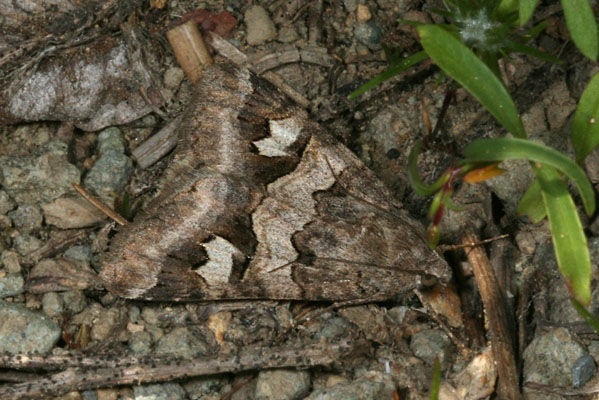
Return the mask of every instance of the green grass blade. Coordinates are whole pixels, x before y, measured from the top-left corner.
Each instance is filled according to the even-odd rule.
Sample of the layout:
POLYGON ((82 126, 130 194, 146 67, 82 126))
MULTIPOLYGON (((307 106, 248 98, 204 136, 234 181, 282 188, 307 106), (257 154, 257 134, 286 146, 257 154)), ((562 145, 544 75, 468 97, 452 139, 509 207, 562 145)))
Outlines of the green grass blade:
POLYGON ((598 28, 589 0, 561 0, 561 3, 566 21, 567 26, 573 41, 582 54, 593 61, 597 60, 599 52, 599 34, 598 28))
POLYGON ((580 316, 599 334, 599 320, 594 316, 582 305, 577 301, 575 299, 571 299, 572 304, 580 316))
POLYGON ((525 44, 510 40, 507 45, 507 49, 511 52, 515 52, 527 54, 532 56, 552 63, 558 64, 562 63, 560 59, 548 53, 539 50, 533 47, 529 46, 525 44))
POLYGON ((430 395, 429 400, 438 400, 439 396, 441 380, 441 367, 440 362, 437 356, 434 361, 430 395))
POLYGON ((540 0, 520 0, 519 9, 519 22, 521 26, 524 26, 529 20, 532 16, 537 5, 540 0))
POLYGON ((431 195, 437 192, 448 180, 449 177, 446 173, 433 184, 429 185, 425 184, 420 178, 418 170, 418 157, 422 148, 423 144, 420 140, 414 144, 408 159, 408 179, 414 191, 419 194, 425 196, 431 195))
POLYGON ((599 143, 599 74, 595 74, 585 89, 580 99, 573 121, 571 129, 572 141, 576 156, 576 160, 580 165, 599 143))
POLYGON ((517 211, 518 215, 525 215, 529 217, 533 223, 537 223, 543 220, 547 215, 547 213, 543 202, 540 184, 536 179, 527 190, 520 201, 517 207, 517 211))
POLYGON ((567 185, 562 179, 554 168, 545 165, 540 168, 534 167, 535 173, 540 184, 544 203, 547 210, 557 263, 561 273, 574 298, 587 307, 591 299, 591 291, 590 287, 591 277, 591 263, 586 238, 574 203, 568 191, 567 185))
POLYGON ((559 152, 549 147, 527 140, 512 138, 500 138, 496 139, 480 139, 475 141, 468 145, 464 152, 468 161, 500 161, 514 159, 525 159, 554 167, 566 175, 576 186, 582 198, 587 214, 592 215, 595 209, 595 198, 593 189, 584 171, 571 159, 559 152))
POLYGON ((397 75, 418 63, 429 58, 425 51, 421 51, 403 59, 400 63, 391 66, 386 70, 360 87, 349 95, 347 99, 352 99, 375 87, 385 81, 392 78, 397 75))
POLYGON ((454 79, 473 95, 504 127, 516 137, 525 138, 526 133, 516 107, 505 87, 502 83, 493 73, 473 52, 450 33, 438 26, 432 25, 425 25, 417 28, 421 39, 421 43, 424 49, 433 61, 445 72, 454 79))

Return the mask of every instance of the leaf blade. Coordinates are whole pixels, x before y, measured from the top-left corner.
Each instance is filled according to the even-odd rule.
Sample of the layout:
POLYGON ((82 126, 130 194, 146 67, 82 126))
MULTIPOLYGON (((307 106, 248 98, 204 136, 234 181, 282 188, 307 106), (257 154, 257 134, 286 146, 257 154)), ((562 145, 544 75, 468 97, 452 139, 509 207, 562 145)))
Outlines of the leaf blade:
POLYGON ((591 297, 590 283, 591 279, 591 265, 589 252, 585 235, 574 203, 568 191, 567 185, 561 178, 556 170, 549 166, 545 165, 541 167, 533 167, 541 188, 543 198, 549 221, 555 253, 559 269, 574 297, 577 301, 586 306, 590 303, 591 297))
POLYGON ((582 198, 587 214, 592 215, 595 209, 595 198, 593 189, 584 171, 571 159, 559 152, 549 147, 527 140, 512 138, 499 138, 495 139, 482 139, 476 140, 469 145, 464 151, 468 161, 499 161, 515 159, 525 159, 553 167, 564 173, 576 186, 582 198))
POLYGON ((593 11, 588 0, 561 0, 561 3, 566 21, 567 26, 573 41, 582 54, 593 61, 597 60, 599 52, 599 32, 593 11))
POLYGON ((581 164, 599 143, 599 73, 596 73, 587 85, 581 97, 573 119, 571 130, 571 135, 577 163, 581 164))
POLYGON ((489 68, 467 47, 451 34, 441 27, 433 25, 424 25, 417 28, 421 39, 421 43, 424 49, 437 65, 466 89, 510 132, 517 137, 526 138, 526 133, 516 107, 505 87, 489 68))

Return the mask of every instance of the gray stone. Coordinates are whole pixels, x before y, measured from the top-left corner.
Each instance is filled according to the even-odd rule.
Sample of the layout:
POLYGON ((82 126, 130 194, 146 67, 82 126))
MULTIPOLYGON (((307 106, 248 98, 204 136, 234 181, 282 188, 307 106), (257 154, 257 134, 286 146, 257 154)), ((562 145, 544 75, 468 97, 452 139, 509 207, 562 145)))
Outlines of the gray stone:
POLYGON ((129 349, 137 356, 146 355, 150 353, 152 342, 152 338, 149 332, 143 331, 139 331, 131 334, 128 344, 129 349))
POLYGON ((51 350, 59 339, 61 334, 61 329, 52 321, 48 318, 40 314, 32 312, 21 305, 6 302, 0 300, 0 353, 7 352, 12 354, 23 353, 45 353, 51 350))
POLYGON ((318 340, 323 338, 328 339, 332 339, 340 337, 345 337, 347 331, 351 330, 354 326, 348 320, 342 317, 335 317, 329 319, 325 321, 322 327, 316 336, 318 340))
POLYGON ((98 141, 97 150, 100 155, 105 155, 112 152, 123 154, 125 153, 125 141, 122 133, 119 128, 113 127, 102 130, 98 136, 98 141))
POLYGON ((61 293, 62 300, 65 305, 66 310, 73 314, 81 312, 85 307, 87 303, 85 296, 81 290, 69 290, 61 293))
POLYGON ((118 308, 114 307, 114 308, 105 309, 100 313, 99 317, 94 320, 90 335, 92 339, 100 342, 108 338, 113 331, 114 327, 119 323, 120 312, 118 308))
POLYGON ((586 354, 577 360, 572 368, 572 382, 574 387, 578 387, 582 386, 592 378, 596 373, 596 366, 594 358, 590 354, 586 354))
POLYGON ((432 330, 424 330, 413 335, 410 342, 410 348, 413 352, 415 356, 426 362, 427 364, 432 365, 437 356, 442 365, 447 361, 451 354, 453 349, 451 341, 443 331, 430 329, 432 330))
POLYGON ((348 400, 370 400, 389 399, 393 398, 394 385, 390 377, 383 374, 377 371, 366 375, 349 383, 340 383, 333 386, 316 390, 309 395, 305 400, 335 400, 339 399, 348 400))
POLYGON ((70 229, 86 227, 94 225, 100 222, 106 218, 105 214, 92 205, 85 199, 79 196, 68 196, 59 198, 50 203, 41 205, 44 213, 46 224, 54 225, 62 229, 70 229))
POLYGON ((260 372, 257 379, 255 391, 255 400, 291 400, 302 399, 308 394, 310 387, 310 374, 306 371, 298 371, 282 369, 276 370, 268 370, 260 372))
POLYGON ((174 90, 178 88, 185 77, 183 70, 181 68, 174 66, 169 67, 164 74, 164 84, 166 88, 174 90))
POLYGON ((24 289, 24 279, 20 273, 4 273, 0 272, 0 298, 4 298, 17 295, 23 293, 24 289))
POLYGON ((14 209, 16 207, 16 203, 12 200, 6 191, 2 190, 0 190, 0 214, 5 214, 10 211, 14 209))
POLYGON ((208 345, 196 334, 185 327, 177 327, 160 339, 156 345, 155 353, 161 355, 167 355, 175 357, 179 357, 189 359, 199 356, 204 355, 208 353, 208 345))
POLYGON ((299 39, 299 35, 295 28, 291 25, 287 26, 283 26, 279 31, 278 36, 278 41, 284 43, 290 43, 294 42, 299 39))
POLYGON ((587 353, 583 346, 570 333, 566 328, 557 328, 541 336, 536 337, 525 350, 523 354, 524 367, 523 368, 523 378, 524 382, 537 382, 543 384, 549 384, 553 386, 570 386, 573 384, 571 371, 578 359, 587 353))
POLYGON ((50 317, 58 317, 63 313, 64 309, 63 299, 61 297, 57 292, 47 292, 42 297, 42 308, 45 314, 50 317))
POLYGON ((21 232, 25 232, 27 233, 41 229, 43 219, 42 214, 40 210, 37 206, 27 204, 23 204, 18 206, 18 208, 8 213, 9 216, 12 220, 15 227, 21 232))
POLYGON ((63 253, 63 257, 68 258, 72 260, 83 262, 89 264, 92 258, 92 251, 90 246, 84 245, 76 245, 69 248, 63 253))
POLYGON ((35 237, 25 233, 22 233, 13 238, 13 245, 15 250, 22 256, 26 256, 39 248, 43 245, 42 241, 35 237))
POLYGON ((380 23, 373 19, 371 19, 365 23, 357 24, 354 28, 354 35, 356 40, 367 47, 372 50, 377 50, 381 48, 381 44, 380 44, 383 32, 380 23))
POLYGON ((343 3, 345 8, 348 12, 352 13, 356 10, 359 3, 359 0, 343 0, 343 3))
MULTIPOLYGON (((229 380, 225 375, 216 375, 214 376, 208 376, 192 379, 183 385, 188 395, 191 400, 203 400, 207 398, 206 396, 218 394, 221 389, 229 380)), ((219 399, 223 396, 219 396, 215 398, 219 399)))
POLYGON ((9 273, 17 273, 21 272, 21 267, 18 253, 10 250, 1 252, 3 253, 0 256, 0 262, 5 268, 9 273))
POLYGON ((168 383, 166 384, 157 384, 149 385, 135 386, 133 390, 135 400, 183 400, 185 397, 185 391, 181 385, 172 383, 168 383))
POLYGON ((26 157, 6 156, 0 157, 0 183, 8 194, 19 204, 37 204, 48 203, 66 193, 74 193, 72 183, 80 183, 80 171, 67 161, 68 146, 60 141, 54 140, 47 143, 40 148, 37 155, 26 157))
POLYGON ((253 5, 244 13, 244 18, 247 28, 247 35, 246 40, 249 45, 259 45, 276 38, 277 34, 276 28, 267 11, 262 7, 258 5, 253 5))
POLYGON ((121 192, 129 180, 133 171, 133 164, 130 158, 123 154, 111 151, 104 154, 97 160, 84 179, 85 186, 93 191, 111 206, 114 199, 113 194, 121 192))

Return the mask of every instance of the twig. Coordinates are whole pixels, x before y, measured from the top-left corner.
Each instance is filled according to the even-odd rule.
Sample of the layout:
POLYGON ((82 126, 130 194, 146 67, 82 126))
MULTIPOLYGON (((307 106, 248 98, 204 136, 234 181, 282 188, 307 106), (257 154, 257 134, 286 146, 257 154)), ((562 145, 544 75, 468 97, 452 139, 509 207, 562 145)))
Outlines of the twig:
POLYGON ((92 196, 86 189, 79 185, 75 183, 71 184, 77 192, 83 196, 86 200, 120 225, 124 225, 128 224, 128 221, 106 205, 98 199, 92 196))
POLYGON ((177 129, 181 121, 182 117, 180 116, 170 121, 160 130, 132 151, 132 155, 133 157, 141 168, 146 168, 153 164, 169 152, 176 146, 178 138, 177 129))
MULTIPOLYGON (((298 367, 304 368, 319 365, 329 365, 350 355, 354 350, 363 347, 358 343, 344 342, 326 346, 320 345, 299 348, 281 347, 263 347, 244 350, 237 354, 217 355, 187 360, 172 361, 168 363, 153 362, 146 365, 135 364, 127 366, 121 362, 130 362, 131 359, 110 361, 109 366, 91 370, 83 370, 73 367, 45 378, 39 378, 31 381, 0 387, 0 399, 8 400, 47 398, 51 396, 76 390, 84 390, 121 385, 139 384, 149 382, 171 381, 177 379, 214 374, 269 368, 298 367)), ((67 364, 78 365, 80 360, 70 360, 67 364)), ((36 365, 41 366, 40 360, 36 360, 36 365)), ((100 359, 96 365, 103 365, 100 359)))
POLYGON ((437 247, 440 252, 453 251, 465 248, 470 248, 484 245, 492 242, 498 240, 504 239, 509 237, 509 234, 505 234, 491 238, 477 241, 478 242, 463 243, 459 245, 441 245, 437 247))
MULTIPOLYGON (((514 354, 513 342, 510 333, 505 304, 492 268, 484 249, 480 247, 473 247, 465 251, 473 270, 474 276, 481 295, 489 325, 492 349, 499 379, 498 386, 498 398, 509 400, 515 400, 520 399, 520 394, 518 382, 518 374, 514 354)), ((466 247, 480 241, 477 235, 469 228, 462 238, 462 242, 466 247)))
MULTIPOLYGON (((241 66, 249 67, 249 69, 255 72, 251 65, 248 66, 248 57, 242 52, 230 43, 218 35, 212 32, 207 32, 205 39, 208 44, 220 55, 241 66)), ((310 101, 305 97, 285 83, 285 80, 279 75, 271 71, 267 71, 261 76, 277 87, 298 104, 304 108, 306 108, 310 105, 310 101)))
POLYGON ((166 35, 178 62, 191 82, 194 84, 199 80, 202 74, 202 70, 213 62, 212 58, 206 47, 204 40, 194 20, 192 19, 168 31, 166 35))

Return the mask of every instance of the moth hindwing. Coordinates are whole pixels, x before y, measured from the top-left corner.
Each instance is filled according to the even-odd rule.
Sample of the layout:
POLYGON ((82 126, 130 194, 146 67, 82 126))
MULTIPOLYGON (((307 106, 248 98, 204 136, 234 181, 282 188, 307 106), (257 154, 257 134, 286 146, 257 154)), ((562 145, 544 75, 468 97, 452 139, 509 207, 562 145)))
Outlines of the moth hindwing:
POLYGON ((447 264, 425 244, 423 227, 405 212, 375 175, 347 148, 332 137, 272 85, 244 69, 228 64, 210 67, 196 89, 195 99, 183 120, 180 140, 171 164, 164 174, 160 193, 135 219, 114 237, 104 261, 102 280, 111 292, 127 298, 176 301, 251 299, 283 299, 343 301, 376 297, 391 297, 400 292, 420 286, 422 275, 431 274, 446 282, 450 274, 447 264))

